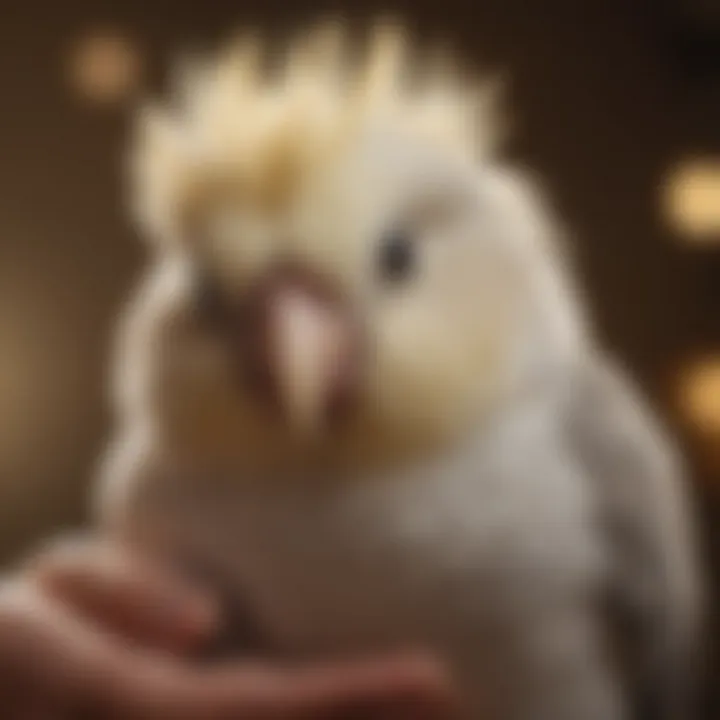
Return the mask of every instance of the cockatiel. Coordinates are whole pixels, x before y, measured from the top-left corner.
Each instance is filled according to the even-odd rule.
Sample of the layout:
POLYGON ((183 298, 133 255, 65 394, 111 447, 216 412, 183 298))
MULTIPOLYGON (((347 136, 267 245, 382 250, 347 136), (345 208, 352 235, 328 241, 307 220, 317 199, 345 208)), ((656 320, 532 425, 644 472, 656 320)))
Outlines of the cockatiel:
POLYGON ((136 211, 153 249, 149 271, 130 305, 120 331, 116 384, 117 433, 104 460, 98 506, 104 532, 174 563, 200 569, 249 616, 265 648, 285 658, 325 657, 412 646, 428 647, 445 660, 456 678, 466 717, 476 720, 687 720, 701 602, 690 512, 674 452, 629 382, 599 348, 588 329, 550 214, 529 181, 495 156, 489 99, 448 63, 413 51, 401 26, 379 24, 363 47, 350 54, 340 26, 331 24, 301 36, 283 61, 265 62, 262 43, 249 37, 188 72, 171 104, 144 113, 134 164, 136 211))

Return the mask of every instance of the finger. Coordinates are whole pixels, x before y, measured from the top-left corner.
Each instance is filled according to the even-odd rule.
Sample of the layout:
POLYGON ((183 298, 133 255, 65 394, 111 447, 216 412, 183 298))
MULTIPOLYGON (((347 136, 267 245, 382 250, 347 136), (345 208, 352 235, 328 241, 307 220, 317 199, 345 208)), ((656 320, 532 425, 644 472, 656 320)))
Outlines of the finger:
POLYGON ((451 680, 445 669, 433 659, 419 654, 412 654, 380 661, 374 660, 363 663, 311 668, 297 676, 287 690, 289 704, 296 708, 298 717, 313 715, 334 717, 354 710, 365 716, 379 719, 386 717, 395 720, 448 720, 454 712, 456 701, 451 680))
POLYGON ((357 708, 396 707, 400 718, 404 709, 414 706, 438 711, 423 717, 440 718, 452 702, 448 679, 439 667, 421 659, 404 658, 380 663, 347 664, 284 671, 257 665, 243 664, 232 667, 194 668, 160 654, 137 650, 79 620, 68 608, 36 593, 30 585, 15 585, 0 593, 0 675, 9 680, 20 677, 40 701, 47 698, 82 712, 95 711, 99 716, 143 720, 185 720, 239 718, 246 720, 287 720, 332 717, 357 708))
POLYGON ((132 555, 129 551, 107 544, 77 541, 56 546, 33 562, 29 572, 42 591, 70 606, 77 612, 128 639, 138 641, 145 646, 177 651, 190 650, 206 640, 214 630, 217 620, 217 610, 211 598, 171 576, 169 572, 151 566, 149 562, 132 555))
POLYGON ((203 672, 152 670, 141 680, 136 676, 115 677, 114 694, 119 705, 125 702, 122 711, 143 718, 242 718, 246 720, 322 720, 344 716, 350 712, 360 712, 374 718, 382 713, 397 720, 448 720, 454 708, 454 700, 448 677, 437 664, 420 658, 400 658, 379 663, 336 665, 293 671, 248 664, 203 672))
POLYGON ((0 677, 14 690, 14 706, 24 711, 30 702, 68 712, 68 717, 85 717, 160 720, 211 718, 204 711, 212 705, 213 684, 197 676, 170 655, 141 650, 98 628, 73 614, 69 607, 38 593, 31 583, 18 582, 0 588, 0 677))

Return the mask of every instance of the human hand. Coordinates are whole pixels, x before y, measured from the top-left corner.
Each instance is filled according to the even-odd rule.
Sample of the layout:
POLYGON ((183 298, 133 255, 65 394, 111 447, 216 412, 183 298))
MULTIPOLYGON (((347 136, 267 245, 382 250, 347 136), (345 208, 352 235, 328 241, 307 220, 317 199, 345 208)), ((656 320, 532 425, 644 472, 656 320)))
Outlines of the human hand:
POLYGON ((221 666, 199 666, 191 661, 192 653, 219 629, 211 598, 124 551, 98 542, 87 541, 61 545, 37 557, 26 568, 0 586, 0 715, 9 720, 75 720, 80 717, 144 720, 309 720, 350 717, 420 720, 446 720, 452 713, 452 692, 443 670, 426 657, 410 656, 288 669, 247 661, 221 666))

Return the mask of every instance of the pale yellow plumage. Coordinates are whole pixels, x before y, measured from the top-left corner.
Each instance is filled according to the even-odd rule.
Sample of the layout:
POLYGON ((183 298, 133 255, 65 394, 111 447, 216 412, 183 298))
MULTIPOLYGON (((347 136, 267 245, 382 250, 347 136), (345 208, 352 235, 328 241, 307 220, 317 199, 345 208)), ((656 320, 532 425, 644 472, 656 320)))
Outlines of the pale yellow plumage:
POLYGON ((228 46, 213 62, 190 64, 181 76, 176 94, 180 112, 157 108, 142 115, 134 154, 137 206, 145 222, 151 222, 159 233, 172 232, 168 220, 209 182, 229 178, 242 185, 245 194, 262 203, 281 203, 305 176, 319 168, 368 127, 382 123, 472 156, 482 155, 491 148, 495 132, 488 100, 492 95, 491 88, 478 85, 473 92, 452 64, 440 60, 431 52, 411 58, 409 37, 401 25, 386 22, 376 25, 358 60, 351 60, 349 34, 340 22, 326 22, 299 37, 274 72, 262 66, 268 52, 259 36, 249 34, 228 46))

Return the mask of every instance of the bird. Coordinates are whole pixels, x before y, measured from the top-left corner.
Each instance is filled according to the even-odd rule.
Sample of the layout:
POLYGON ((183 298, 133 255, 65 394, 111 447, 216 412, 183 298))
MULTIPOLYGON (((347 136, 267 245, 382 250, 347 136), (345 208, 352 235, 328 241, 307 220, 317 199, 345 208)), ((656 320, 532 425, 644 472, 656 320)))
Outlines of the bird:
MULTIPOLYGON (((462 715, 472 720, 690 720, 700 662, 703 594, 696 528, 684 464, 673 438, 620 361, 596 337, 571 260, 565 231, 531 172, 503 158, 496 83, 467 72, 446 48, 424 49, 401 22, 380 20, 356 43, 347 24, 336 19, 303 29, 280 50, 248 31, 218 50, 180 65, 169 97, 142 108, 130 154, 131 210, 147 246, 148 264, 119 321, 112 371, 113 431, 100 461, 92 508, 100 532, 165 562, 206 574, 253 630, 264 650, 288 662, 382 651, 400 646, 427 647, 446 663, 457 685, 462 715)), ((231 652, 249 652, 238 634, 231 652)))

